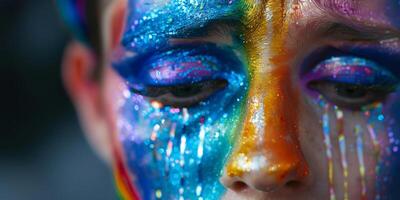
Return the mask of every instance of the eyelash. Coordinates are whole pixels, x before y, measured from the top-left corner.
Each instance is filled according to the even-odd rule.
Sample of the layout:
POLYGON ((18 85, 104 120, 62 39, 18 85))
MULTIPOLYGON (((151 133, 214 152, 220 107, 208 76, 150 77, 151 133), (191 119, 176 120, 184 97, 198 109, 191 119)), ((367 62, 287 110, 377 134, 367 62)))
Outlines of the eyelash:
POLYGON ((390 93, 394 91, 398 85, 399 81, 394 75, 382 67, 371 61, 366 59, 355 57, 344 56, 340 57, 335 57, 327 59, 318 64, 312 71, 305 76, 306 83, 307 87, 313 91, 318 93, 333 104, 346 108, 354 110, 358 110, 365 106, 377 101, 381 101, 390 93))
MULTIPOLYGON (((207 44, 194 44, 177 46, 161 51, 154 52, 151 54, 143 56, 132 61, 128 60, 115 65, 115 67, 128 82, 133 92, 150 98, 154 100, 163 101, 165 104, 176 107, 185 106, 192 106, 199 102, 204 100, 214 93, 228 86, 230 83, 226 76, 221 75, 221 70, 226 72, 236 70, 238 73, 238 68, 235 69, 231 66, 242 66, 241 63, 233 52, 219 47, 215 44, 205 43, 207 44), (188 93, 181 98, 176 95, 177 88, 185 88, 186 91, 198 90, 200 92, 206 91, 206 95, 188 93), (163 87, 163 92, 157 95, 148 91, 156 91, 160 92, 163 87), (131 66, 143 66, 139 69, 131 66), (163 75, 162 70, 166 71, 163 75), (176 102, 171 101, 175 98, 176 102), (182 101, 186 98, 186 102, 182 101)), ((312 60, 307 62, 304 68, 310 72, 301 71, 303 83, 305 81, 306 88, 315 94, 321 95, 336 105, 355 110, 361 109, 361 107, 374 102, 383 100, 386 95, 394 91, 398 85, 399 79, 380 65, 368 59, 357 56, 351 56, 351 53, 346 52, 331 48, 327 48, 312 54, 312 60), (313 77, 320 72, 320 77, 317 78, 313 77), (374 96, 383 96, 379 98, 374 98, 374 96), (327 89, 331 93, 326 93, 327 89)))
POLYGON ((132 92, 147 97, 151 101, 158 101, 165 106, 180 107, 188 107, 193 106, 209 97, 215 93, 237 82, 235 76, 243 75, 241 63, 232 50, 217 46, 218 45, 206 43, 208 44, 194 44, 176 47, 147 56, 142 60, 134 62, 125 61, 118 65, 113 65, 127 81, 130 87, 132 92), (139 62, 142 70, 131 70, 132 66, 136 66, 139 62))

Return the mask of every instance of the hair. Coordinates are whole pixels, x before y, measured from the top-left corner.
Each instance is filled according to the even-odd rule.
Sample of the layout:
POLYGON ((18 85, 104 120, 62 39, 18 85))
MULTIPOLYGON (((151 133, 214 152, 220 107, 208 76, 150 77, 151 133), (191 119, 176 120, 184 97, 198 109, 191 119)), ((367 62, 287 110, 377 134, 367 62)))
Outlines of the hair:
POLYGON ((89 43, 97 54, 101 54, 101 31, 100 18, 101 8, 98 0, 85 0, 88 2, 86 8, 85 16, 87 20, 87 36, 89 43))
MULTIPOLYGON (((57 6, 64 21, 68 27, 74 38, 89 47, 93 52, 95 56, 100 57, 102 52, 101 29, 101 25, 100 21, 101 11, 103 7, 106 0, 55 0, 57 6)), ((93 74, 94 78, 97 79, 100 77, 101 71, 101 64, 97 62, 97 65, 93 74)), ((97 60, 100 62, 100 59, 97 60)))

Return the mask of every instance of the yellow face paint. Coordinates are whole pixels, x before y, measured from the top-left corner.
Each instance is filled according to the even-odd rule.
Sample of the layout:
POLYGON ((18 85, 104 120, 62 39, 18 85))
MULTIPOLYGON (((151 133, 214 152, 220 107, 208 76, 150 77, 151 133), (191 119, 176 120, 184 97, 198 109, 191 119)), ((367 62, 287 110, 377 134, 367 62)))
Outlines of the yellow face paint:
POLYGON ((227 166, 227 174, 230 176, 241 176, 245 173, 251 170, 264 170, 269 174, 279 180, 283 179, 288 171, 296 168, 296 176, 303 176, 309 173, 302 155, 298 139, 298 108, 299 96, 297 88, 294 88, 291 82, 290 69, 287 63, 291 55, 285 47, 285 41, 288 31, 288 20, 285 2, 280 0, 270 0, 272 1, 258 3, 252 2, 247 2, 248 10, 245 21, 247 26, 247 30, 244 34, 245 45, 249 59, 249 68, 251 80, 248 98, 248 107, 244 119, 245 120, 237 146, 231 157, 230 161, 227 166), (265 159, 260 159, 260 152, 265 159), (270 59, 266 61, 262 59, 266 57, 270 59), (268 55, 263 54, 268 51, 268 55))

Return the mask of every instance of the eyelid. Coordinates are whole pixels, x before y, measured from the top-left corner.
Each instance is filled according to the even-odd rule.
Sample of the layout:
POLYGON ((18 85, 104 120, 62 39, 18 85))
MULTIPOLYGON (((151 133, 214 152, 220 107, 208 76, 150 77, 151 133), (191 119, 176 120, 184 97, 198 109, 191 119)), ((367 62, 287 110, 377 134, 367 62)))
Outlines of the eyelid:
POLYGON ((300 65, 300 76, 301 78, 305 75, 311 71, 319 64, 325 60, 329 59, 333 57, 345 57, 351 56, 369 60, 375 62, 384 69, 392 73, 396 77, 400 78, 400 69, 398 66, 400 62, 400 53, 394 52, 387 48, 375 45, 368 45, 362 46, 349 44, 338 47, 328 46, 324 46, 317 49, 304 58, 303 62, 300 65))
POLYGON ((178 45, 174 46, 170 46, 161 50, 158 50, 145 55, 138 55, 137 57, 120 61, 117 63, 113 63, 113 66, 126 81, 131 83, 132 85, 137 84, 142 84, 143 80, 140 79, 143 72, 147 73, 151 68, 151 64, 164 56, 167 56, 164 58, 175 59, 179 58, 186 59, 191 57, 178 55, 176 53, 182 54, 186 53, 191 54, 195 56, 208 55, 215 58, 216 67, 220 69, 217 71, 230 70, 237 71, 241 70, 242 63, 240 59, 233 49, 229 47, 225 46, 221 46, 213 43, 196 43, 194 44, 178 45), (166 54, 171 53, 171 56, 166 54))
MULTIPOLYGON (((365 66, 361 65, 360 66, 350 65, 346 70, 344 65, 338 64, 337 66, 333 65, 330 69, 323 65, 328 59, 322 61, 308 71, 303 74, 301 78, 303 88, 308 91, 310 96, 317 98, 320 94, 320 92, 310 88, 310 84, 318 82, 321 83, 342 84, 347 84, 351 85, 358 86, 373 88, 379 88, 384 89, 388 91, 395 91, 399 86, 399 78, 394 75, 388 70, 386 70, 384 66, 371 64, 375 62, 362 58, 354 58, 353 56, 354 60, 350 61, 346 64, 359 60, 365 60, 365 66), (367 69, 371 74, 367 75, 360 74, 354 73, 348 73, 352 70, 363 70, 367 69), (336 72, 339 74, 335 74, 335 70, 340 70, 336 72)), ((338 56, 342 59, 345 58, 349 58, 349 56, 338 56)))
POLYGON ((344 83, 345 82, 352 84, 373 85, 378 84, 386 85, 390 85, 398 81, 397 80, 396 77, 390 72, 383 67, 374 62, 367 59, 349 56, 343 56, 339 57, 334 57, 325 60, 318 64, 312 71, 309 76, 304 78, 307 80, 313 80, 311 79, 335 81, 344 83))

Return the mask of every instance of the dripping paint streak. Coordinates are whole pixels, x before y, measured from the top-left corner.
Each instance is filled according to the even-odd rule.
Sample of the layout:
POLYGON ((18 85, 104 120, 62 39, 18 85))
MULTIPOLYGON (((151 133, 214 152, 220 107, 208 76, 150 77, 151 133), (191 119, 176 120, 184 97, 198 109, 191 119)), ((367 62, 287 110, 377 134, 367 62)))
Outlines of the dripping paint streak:
MULTIPOLYGON (((198 163, 199 166, 201 163, 204 151, 204 146, 205 132, 205 128, 203 122, 200 128, 199 139, 199 143, 197 151, 198 163)), ((198 198, 198 199, 202 199, 202 187, 201 172, 199 167, 198 170, 198 176, 199 182, 196 188, 196 194, 198 198)))
POLYGON ((344 183, 343 188, 344 186, 344 200, 348 200, 349 199, 348 190, 348 166, 346 152, 346 141, 344 133, 344 128, 343 113, 336 105, 334 108, 336 113, 336 117, 338 126, 338 139, 339 147, 341 158, 341 163, 343 171, 344 183))
POLYGON ((329 106, 328 104, 324 104, 324 111, 322 119, 323 127, 323 132, 324 140, 326 148, 326 153, 328 164, 328 174, 329 184, 330 200, 335 200, 336 198, 335 192, 333 184, 333 169, 332 150, 332 146, 330 136, 329 114, 329 106))
POLYGON ((169 175, 171 159, 170 157, 174 146, 173 143, 175 137, 176 127, 176 123, 173 123, 169 132, 169 139, 167 144, 166 157, 167 157, 165 167, 165 173, 168 178, 169 175))
POLYGON ((359 169, 361 185, 361 199, 363 200, 367 199, 366 194, 366 186, 365 169, 366 171, 364 160, 364 151, 363 146, 362 131, 360 126, 358 125, 357 124, 355 128, 356 142, 357 150, 357 154, 359 165, 359 169))
POLYGON ((183 200, 185 198, 183 197, 184 191, 185 176, 184 173, 185 158, 186 142, 186 136, 184 135, 181 136, 180 147, 180 165, 182 169, 181 175, 181 179, 180 183, 181 185, 179 189, 179 193, 180 197, 178 198, 181 200, 181 199, 183 200))

